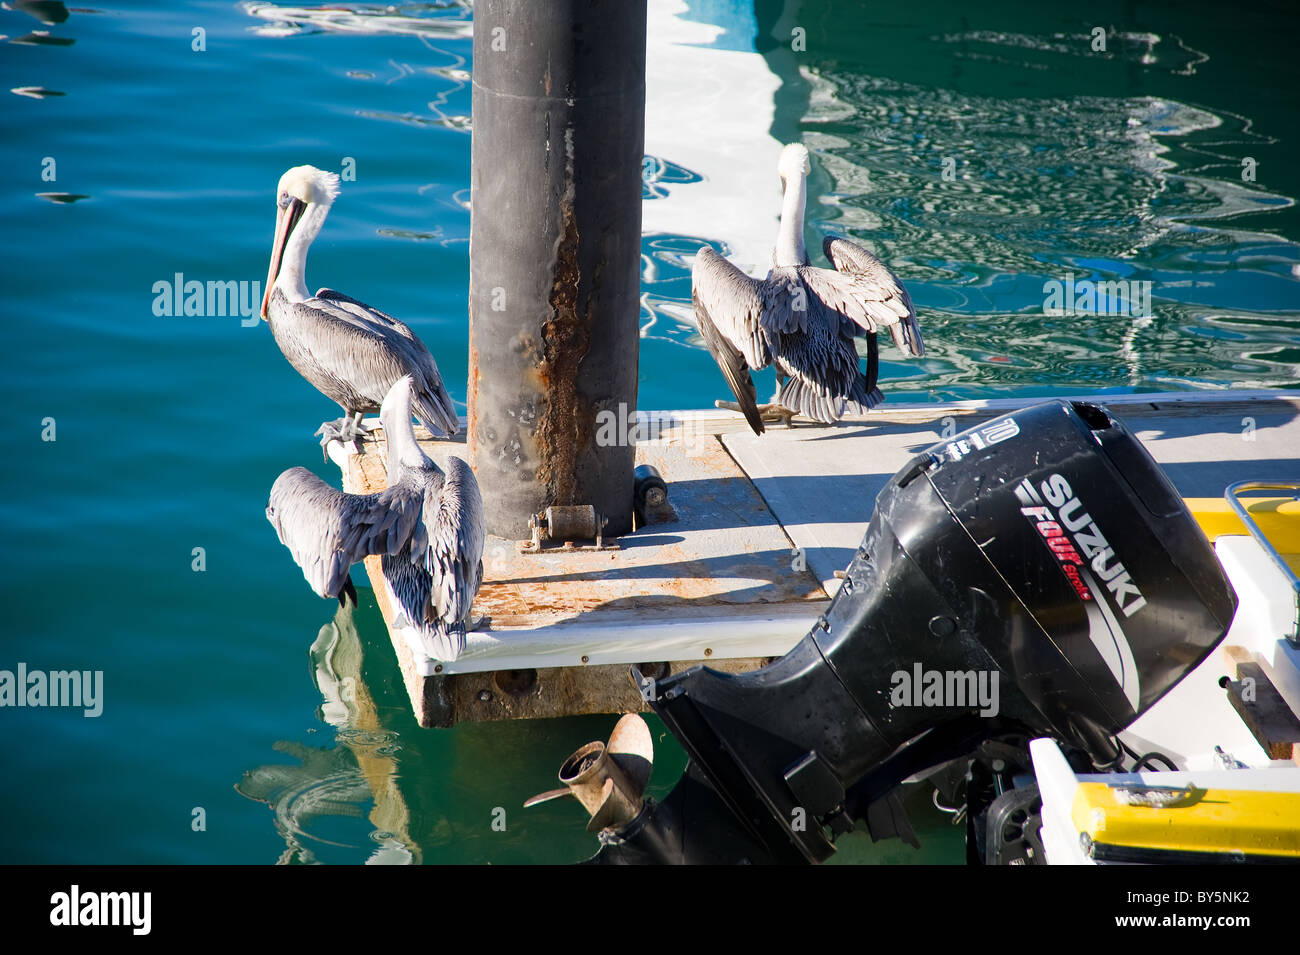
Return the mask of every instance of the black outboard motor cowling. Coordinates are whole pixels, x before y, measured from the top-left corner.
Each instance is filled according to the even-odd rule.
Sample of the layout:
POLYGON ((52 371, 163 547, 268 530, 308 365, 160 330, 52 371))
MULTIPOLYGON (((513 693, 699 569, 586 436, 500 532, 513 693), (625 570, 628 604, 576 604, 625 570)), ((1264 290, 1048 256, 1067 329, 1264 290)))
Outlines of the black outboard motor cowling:
POLYGON ((759 671, 731 676, 700 667, 657 682, 646 696, 692 758, 692 793, 708 783, 752 844, 763 846, 772 861, 822 861, 834 851, 825 827, 843 832, 871 801, 853 790, 874 774, 872 799, 916 771, 968 753, 974 741, 1010 730, 1056 737, 1104 764, 1117 754, 1111 739, 1195 667, 1227 632, 1237 601, 1211 548, 1171 484, 1137 439, 1101 406, 1055 401, 1002 416, 929 449, 896 475, 879 496, 865 537, 824 617, 790 653, 759 671), (880 767, 899 767, 882 790, 880 767))

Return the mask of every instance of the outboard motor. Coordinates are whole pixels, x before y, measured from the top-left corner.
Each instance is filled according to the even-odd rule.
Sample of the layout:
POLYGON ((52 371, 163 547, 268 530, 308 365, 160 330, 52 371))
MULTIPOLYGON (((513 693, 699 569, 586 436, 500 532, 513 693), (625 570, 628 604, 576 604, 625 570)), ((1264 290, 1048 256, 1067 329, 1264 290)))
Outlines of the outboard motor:
POLYGON ((597 862, 817 862, 831 855, 834 836, 865 820, 873 833, 908 833, 893 792, 905 779, 964 756, 1002 736, 1052 736, 1086 765, 1113 766, 1119 755, 1116 734, 1151 707, 1221 640, 1233 618, 1237 600, 1209 544, 1158 465, 1125 426, 1097 405, 1056 401, 1007 414, 932 447, 901 470, 881 492, 864 539, 826 613, 792 652, 760 670, 734 676, 700 667, 657 681, 632 673, 659 715, 691 756, 689 770, 661 805, 649 799, 637 817, 618 831, 607 830, 597 862))

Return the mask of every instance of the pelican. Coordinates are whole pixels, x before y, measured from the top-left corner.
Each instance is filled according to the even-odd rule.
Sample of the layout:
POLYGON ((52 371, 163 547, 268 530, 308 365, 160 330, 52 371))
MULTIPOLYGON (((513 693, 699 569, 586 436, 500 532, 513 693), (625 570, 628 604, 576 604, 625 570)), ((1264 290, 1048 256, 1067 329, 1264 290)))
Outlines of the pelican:
POLYGON ((353 298, 324 287, 309 298, 305 278, 306 255, 339 192, 339 176, 308 165, 290 168, 280 179, 277 191, 277 214, 272 253, 260 315, 269 321, 275 340, 290 364, 322 393, 342 406, 344 418, 321 425, 322 449, 332 440, 348 441, 363 433, 361 414, 376 411, 394 383, 406 374, 415 380, 414 415, 437 436, 451 436, 459 432, 459 421, 432 354, 405 324, 353 298))
POLYGON ((794 143, 783 148, 778 167, 784 192, 780 229, 770 272, 764 280, 753 279, 708 247, 701 248, 692 267, 692 296, 697 326, 756 435, 765 430, 750 372, 775 364, 782 383, 775 403, 786 410, 776 416, 788 418, 795 412, 825 423, 836 422, 845 412, 866 410, 884 399, 876 385, 878 362, 877 330, 886 326, 903 353, 920 358, 924 348, 916 313, 908 294, 894 274, 870 252, 845 238, 826 237, 822 250, 835 269, 811 267, 803 237, 809 154, 804 146, 794 143), (867 372, 861 374, 854 338, 861 333, 867 340, 867 372))
POLYGON ((351 565, 369 555, 382 555, 383 580, 396 614, 393 624, 412 649, 422 674, 431 675, 435 661, 453 661, 463 649, 472 605, 482 579, 482 555, 485 536, 482 498, 473 472, 463 460, 451 456, 446 474, 418 446, 411 420, 417 385, 409 374, 392 385, 379 411, 387 442, 388 488, 376 494, 354 495, 338 491, 304 468, 294 467, 282 473, 272 487, 266 515, 313 589, 321 598, 355 596, 349 573, 351 565))

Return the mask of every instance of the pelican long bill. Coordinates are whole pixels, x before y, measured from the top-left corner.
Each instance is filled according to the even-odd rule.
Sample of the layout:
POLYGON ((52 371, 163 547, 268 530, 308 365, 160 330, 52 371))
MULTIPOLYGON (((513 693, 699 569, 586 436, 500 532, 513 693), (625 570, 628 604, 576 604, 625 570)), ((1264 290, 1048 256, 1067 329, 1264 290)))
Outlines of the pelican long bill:
POLYGON ((286 205, 281 205, 278 210, 272 251, 260 314, 266 320, 272 291, 280 271, 284 250, 290 235, 306 209, 306 203, 295 197, 290 196, 286 205))

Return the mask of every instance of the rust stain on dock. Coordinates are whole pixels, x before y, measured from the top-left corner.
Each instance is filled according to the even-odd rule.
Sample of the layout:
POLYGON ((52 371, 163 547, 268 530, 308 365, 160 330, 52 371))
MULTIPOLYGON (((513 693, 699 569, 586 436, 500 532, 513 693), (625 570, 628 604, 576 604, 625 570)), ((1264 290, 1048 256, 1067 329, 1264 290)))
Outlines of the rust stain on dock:
MULTIPOLYGON (((484 552, 484 581, 475 604, 475 613, 490 615, 494 629, 550 625, 602 610, 683 608, 708 605, 784 603, 827 599, 817 579, 793 566, 793 546, 753 486, 715 436, 707 435, 690 442, 664 442, 637 446, 637 463, 653 463, 668 481, 677 522, 650 525, 620 539, 619 550, 520 554, 514 541, 489 536, 484 552)), ((386 486, 382 442, 370 441, 364 454, 349 457, 348 491, 370 494, 386 486)), ((423 429, 416 429, 424 449, 442 465, 458 448, 457 443, 427 439, 423 429)))

